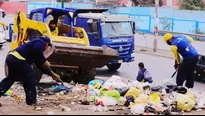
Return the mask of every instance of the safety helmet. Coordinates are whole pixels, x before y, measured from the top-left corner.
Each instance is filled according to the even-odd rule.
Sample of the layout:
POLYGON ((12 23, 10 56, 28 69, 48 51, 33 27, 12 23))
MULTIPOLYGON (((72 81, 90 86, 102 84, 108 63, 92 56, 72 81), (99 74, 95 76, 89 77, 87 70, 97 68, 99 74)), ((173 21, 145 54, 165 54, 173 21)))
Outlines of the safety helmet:
POLYGON ((173 38, 173 35, 170 33, 166 33, 164 36, 164 42, 167 43, 167 41, 173 38))
POLYGON ((47 44, 48 42, 48 46, 52 46, 50 38, 47 36, 41 36, 40 38, 46 42, 47 44))

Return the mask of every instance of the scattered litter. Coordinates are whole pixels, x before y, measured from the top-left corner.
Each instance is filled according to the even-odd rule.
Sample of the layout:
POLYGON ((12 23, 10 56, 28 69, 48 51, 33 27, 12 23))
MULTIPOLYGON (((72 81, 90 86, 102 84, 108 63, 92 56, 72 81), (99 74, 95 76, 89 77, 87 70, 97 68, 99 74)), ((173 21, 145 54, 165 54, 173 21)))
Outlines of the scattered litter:
POLYGON ((104 96, 96 98, 96 105, 109 106, 113 106, 117 104, 117 100, 115 98, 107 96, 104 96))
POLYGON ((131 108, 131 113, 135 115, 139 115, 144 114, 145 106, 146 105, 141 104, 137 104, 132 107, 131 108))
POLYGON ((118 88, 116 89, 124 88, 129 88, 128 84, 122 81, 121 78, 121 77, 115 75, 113 76, 106 81, 103 85, 102 87, 108 89, 118 88))
POLYGON ((72 106, 73 105, 77 104, 75 102, 71 102, 72 106))
POLYGON ((105 112, 109 110, 107 107, 104 107, 100 105, 96 106, 91 107, 92 112, 105 112))
POLYGON ((115 98, 117 100, 121 99, 120 98, 120 93, 116 90, 115 89, 109 90, 104 89, 106 88, 101 88, 100 91, 100 96, 107 96, 115 98))
POLYGON ((47 115, 54 115, 54 112, 47 112, 47 115))
POLYGON ((41 111, 43 109, 40 107, 35 107, 34 109, 37 111, 41 111))
POLYGON ((70 112, 72 110, 68 107, 60 105, 62 111, 66 112, 70 112))
MULTIPOLYGON (((55 85, 48 88, 42 88, 38 90, 41 96, 40 98, 38 95, 38 100, 48 102, 46 101, 51 101, 55 103, 55 104, 51 106, 59 108, 60 106, 61 111, 66 112, 71 112, 71 108, 69 107, 73 107, 77 104, 88 105, 87 109, 93 112, 102 112, 122 110, 120 113, 128 110, 130 112, 127 114, 142 115, 164 115, 181 114, 184 112, 188 112, 192 110, 199 112, 205 108, 205 94, 194 92, 190 89, 183 87, 178 87, 175 85, 170 83, 166 84, 154 84, 144 83, 136 81, 126 81, 122 79, 118 76, 113 76, 106 81, 98 80, 94 80, 90 81, 88 85, 82 84, 77 84, 73 86, 67 83, 66 85, 55 85), (68 106, 58 105, 62 103, 61 100, 66 100, 65 105, 67 104, 68 106), (48 95, 54 95, 51 99, 48 95)), ((8 96, 14 97, 16 101, 21 101, 26 99, 21 96, 17 96, 12 90, 8 90, 5 95, 8 96)), ((35 107, 35 111, 42 111, 42 107, 35 107)), ((54 115, 54 112, 47 112, 47 115, 54 115)), ((82 110, 81 108, 76 110, 82 110)))
POLYGON ((86 101, 84 101, 83 100, 82 105, 90 105, 90 102, 86 101))
POLYGON ((202 109, 197 109, 196 112, 198 112, 202 111, 202 109))

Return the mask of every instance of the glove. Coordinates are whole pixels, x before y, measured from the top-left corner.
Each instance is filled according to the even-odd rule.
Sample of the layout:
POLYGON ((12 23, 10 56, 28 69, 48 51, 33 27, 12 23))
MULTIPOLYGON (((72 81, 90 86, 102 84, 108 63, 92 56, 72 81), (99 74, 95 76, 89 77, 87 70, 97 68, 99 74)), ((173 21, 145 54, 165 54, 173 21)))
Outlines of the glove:
POLYGON ((174 66, 175 70, 179 70, 178 69, 180 65, 179 63, 178 65, 176 59, 175 61, 175 65, 174 66))
POLYGON ((178 62, 175 60, 175 63, 174 67, 176 71, 178 71, 180 66, 181 65, 176 63, 178 62))
POLYGON ((57 81, 58 82, 62 82, 62 80, 61 80, 59 75, 55 73, 52 73, 52 76, 53 80, 57 81))

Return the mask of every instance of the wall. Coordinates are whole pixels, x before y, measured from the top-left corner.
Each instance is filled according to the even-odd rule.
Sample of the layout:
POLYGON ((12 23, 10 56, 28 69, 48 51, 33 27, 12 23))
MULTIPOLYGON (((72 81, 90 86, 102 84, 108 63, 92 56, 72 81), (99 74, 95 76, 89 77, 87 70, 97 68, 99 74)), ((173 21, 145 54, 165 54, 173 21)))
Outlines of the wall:
POLYGON ((27 8, 27 4, 26 3, 18 2, 4 2, 0 4, 0 8, 4 10, 7 14, 14 14, 18 11, 21 11, 26 12, 27 8))
MULTIPOLYGON (((198 29, 204 32, 205 32, 205 12, 203 11, 178 10, 172 8, 162 7, 160 8, 159 9, 159 18, 160 16, 159 25, 159 29, 164 31, 165 27, 165 26, 169 25, 169 27, 165 29, 167 30, 181 32, 190 33, 194 33, 194 30, 198 29)), ((127 15, 131 16, 136 23, 138 29, 145 32, 153 32, 155 22, 154 20, 155 12, 153 7, 119 7, 121 8, 111 9, 109 11, 110 13, 122 15, 127 15)), ((4 2, 4 3, 0 5, 0 7, 4 9, 6 12, 10 14, 10 13, 14 14, 17 10, 16 9, 29 13, 32 9, 40 8, 45 7, 52 7, 52 3, 48 2, 28 2, 26 7, 25 3, 8 2, 4 2)), ((93 8, 93 4, 87 3, 88 4, 80 3, 74 3, 70 4, 66 3, 64 7, 83 8, 93 8)), ((62 3, 58 3, 57 5, 56 3, 56 7, 60 8, 62 3)))
MULTIPOLYGON (((28 2, 27 5, 27 13, 28 13, 32 10, 37 8, 48 7, 52 7, 52 3, 50 2, 28 2)), ((93 4, 88 3, 84 4, 86 3, 65 3, 64 7, 79 8, 92 8, 93 6, 93 4)), ((61 8, 61 3, 57 3, 56 6, 57 8, 61 8)))
MULTIPOLYGON (((164 30, 165 26, 169 25, 169 28, 166 30, 181 32, 190 33, 194 33, 194 30, 199 29, 204 32, 205 32, 205 12, 203 11, 196 11, 182 10, 178 10, 171 8, 165 8, 161 7, 163 8, 159 8, 159 16, 160 18, 159 23, 159 28, 162 30, 164 30)), ((127 15, 132 16, 133 19, 136 23, 139 30, 147 32, 153 32, 154 28, 155 20, 154 22, 155 13, 155 9, 151 7, 131 7, 129 8, 123 7, 115 9, 110 9, 110 13, 115 14, 123 15, 127 15)))

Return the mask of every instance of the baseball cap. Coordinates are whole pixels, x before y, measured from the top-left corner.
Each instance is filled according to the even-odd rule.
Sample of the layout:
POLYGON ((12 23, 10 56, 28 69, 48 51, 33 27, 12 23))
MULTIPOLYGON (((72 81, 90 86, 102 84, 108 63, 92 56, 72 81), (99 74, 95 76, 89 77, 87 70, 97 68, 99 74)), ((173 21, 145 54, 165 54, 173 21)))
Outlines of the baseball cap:
POLYGON ((41 36, 40 38, 46 42, 47 44, 48 42, 48 46, 52 46, 50 38, 47 36, 41 36))

